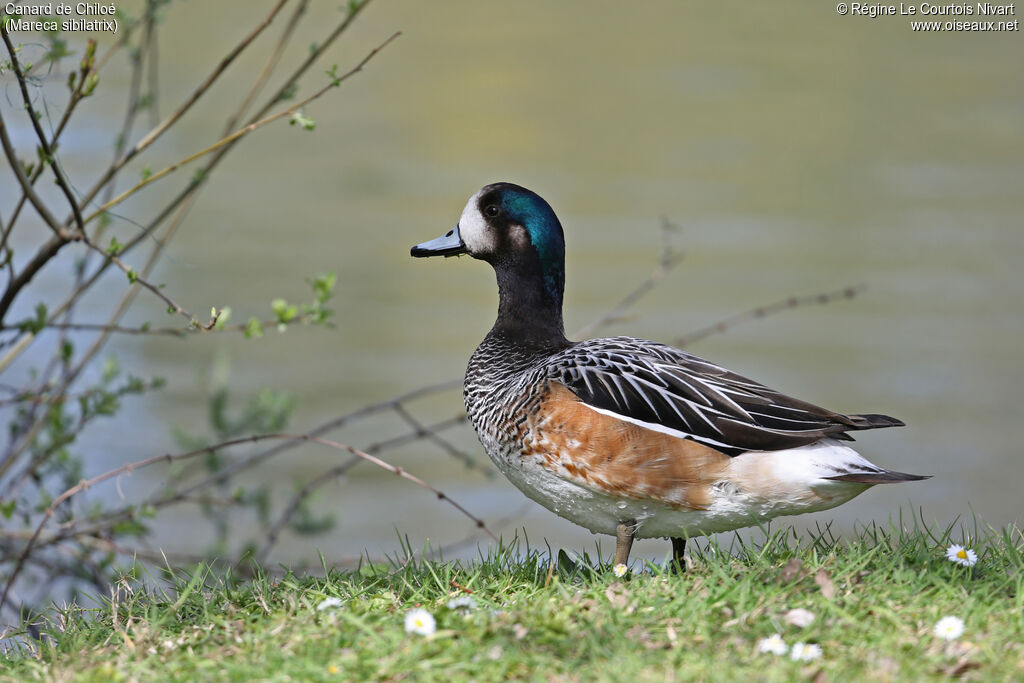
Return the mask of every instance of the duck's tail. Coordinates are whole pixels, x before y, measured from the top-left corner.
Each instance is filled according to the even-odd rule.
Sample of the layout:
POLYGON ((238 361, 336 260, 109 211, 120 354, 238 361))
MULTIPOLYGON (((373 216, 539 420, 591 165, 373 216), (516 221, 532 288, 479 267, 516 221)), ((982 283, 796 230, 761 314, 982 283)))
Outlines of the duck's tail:
POLYGON ((828 480, 872 485, 876 484, 891 483, 896 483, 910 481, 916 481, 931 478, 931 475, 919 475, 885 470, 877 472, 853 472, 844 474, 822 477, 828 480))
POLYGON ((851 429, 860 430, 905 426, 904 422, 896 418, 879 414, 855 414, 846 416, 852 422, 851 429))

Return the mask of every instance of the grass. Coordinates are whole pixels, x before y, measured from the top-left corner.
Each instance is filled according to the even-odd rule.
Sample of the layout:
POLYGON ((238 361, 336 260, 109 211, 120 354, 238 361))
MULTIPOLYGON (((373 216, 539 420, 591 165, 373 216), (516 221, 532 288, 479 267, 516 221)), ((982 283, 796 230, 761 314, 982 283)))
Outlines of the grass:
POLYGON ((937 532, 915 523, 910 529, 869 527, 850 539, 836 541, 827 530, 800 539, 788 528, 755 545, 735 541, 731 548, 691 541, 692 563, 682 576, 649 564, 618 580, 609 566, 590 560, 515 548, 469 563, 419 561, 410 553, 385 565, 367 564, 354 571, 328 571, 326 577, 258 577, 244 581, 216 575, 204 567, 174 572, 161 588, 126 577, 100 608, 65 608, 52 616, 40 640, 28 640, 0 657, 0 679, 9 680, 475 680, 536 679, 593 681, 634 680, 926 680, 961 676, 983 680, 1024 679, 1024 535, 1017 529, 952 539, 952 528, 937 532), (777 633, 788 643, 818 643, 823 655, 810 663, 758 651, 758 641, 777 633), (435 616, 437 631, 427 638, 404 630, 406 612, 420 606, 435 616), (980 560, 971 568, 946 560, 945 547, 954 540, 979 549, 980 560), (967 628, 959 639, 947 642, 933 635, 934 624, 948 614, 962 618, 967 628), (796 607, 812 612, 815 620, 805 628, 788 624, 785 615, 796 607), (454 598, 470 598, 471 606, 448 605, 454 598), (317 609, 328 598, 337 598, 339 606, 317 609))

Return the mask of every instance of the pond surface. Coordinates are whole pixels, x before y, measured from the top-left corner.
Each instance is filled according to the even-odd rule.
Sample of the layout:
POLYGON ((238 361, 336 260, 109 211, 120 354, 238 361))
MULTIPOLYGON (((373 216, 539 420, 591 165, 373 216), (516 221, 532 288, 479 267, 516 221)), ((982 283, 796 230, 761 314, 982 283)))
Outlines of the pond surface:
MULTIPOLYGON (((1024 223, 1024 46, 1019 32, 915 34, 904 17, 839 17, 831 5, 800 2, 750 3, 725 11, 711 3, 516 2, 376 0, 327 58, 343 72, 396 30, 404 32, 357 75, 304 110, 317 122, 313 133, 280 123, 255 133, 220 165, 166 253, 157 278, 190 311, 230 305, 235 322, 268 314, 271 298, 305 301, 312 273, 337 271, 335 330, 295 328, 254 341, 226 335, 179 340, 120 338, 113 348, 127 369, 168 378, 168 388, 95 431, 87 441, 104 453, 95 470, 176 448, 169 424, 200 435, 207 427, 205 387, 217 357, 239 406, 263 386, 289 391, 298 403, 291 430, 305 430, 350 410, 461 375, 467 358, 493 321, 497 297, 491 269, 470 259, 412 260, 408 247, 448 231, 477 187, 498 180, 517 181, 550 200, 568 236, 566 319, 570 331, 598 319, 657 267, 667 220, 684 262, 601 334, 630 334, 668 342, 741 311, 790 297, 864 284, 856 299, 790 310, 706 338, 687 348, 793 395, 842 411, 891 413, 909 426, 857 436, 865 456, 895 470, 935 475, 928 482, 875 488, 839 509, 798 519, 801 525, 883 522, 922 505, 926 519, 945 523, 973 511, 994 526, 1022 521, 1019 489, 1024 463, 1017 427, 1021 420, 1024 223)), ((315 540, 286 533, 271 558, 286 563, 315 559, 319 547, 329 559, 397 552, 400 533, 416 548, 459 541, 473 530, 463 517, 413 485, 365 464, 320 491, 312 509, 336 514, 336 528, 315 540)), ((529 502, 504 479, 484 477, 425 440, 386 453, 386 458, 442 489, 508 537, 524 528, 532 545, 592 550, 595 538, 529 502)), ((161 30, 160 111, 169 112, 271 5, 238 1, 171 6, 161 30)), ((155 146, 150 163, 154 170, 214 141, 284 23, 281 18, 211 96, 155 146)), ((68 141, 71 168, 88 173, 87 153, 107 158, 109 120, 121 118, 127 71, 114 69, 82 119, 96 127, 68 141)), ((277 500, 345 457, 324 447, 305 447, 267 461, 249 479, 273 483, 277 500)), ((180 506, 162 516, 157 543, 169 551, 192 552, 210 540, 191 506, 180 506)), ((295 63, 339 18, 338 3, 313 3, 285 63, 295 63)), ((399 417, 384 415, 329 435, 360 448, 407 431, 399 417)), ((453 389, 411 403, 411 413, 427 423, 459 414, 461 395, 453 389)), ((123 213, 145 218, 179 187, 184 177, 139 196, 123 213)), ((126 322, 164 324, 163 305, 143 293, 126 322)), ((447 432, 454 445, 491 467, 466 426, 447 432)), ((161 475, 140 472, 119 487, 159 488, 161 475)), ((639 554, 661 558, 667 543, 638 543, 639 554)), ((254 521, 240 515, 234 535, 244 542, 254 521)), ((299 96, 326 81, 314 68, 299 96)), ((103 291, 118 297, 120 278, 103 291)), ((452 553, 476 555, 473 544, 452 553)))

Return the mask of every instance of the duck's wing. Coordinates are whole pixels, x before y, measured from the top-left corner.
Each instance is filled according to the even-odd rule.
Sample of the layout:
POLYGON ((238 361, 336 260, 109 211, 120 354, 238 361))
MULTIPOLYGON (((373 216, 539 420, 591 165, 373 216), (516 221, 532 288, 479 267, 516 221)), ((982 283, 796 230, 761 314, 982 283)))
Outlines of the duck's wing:
POLYGON ((882 415, 843 415, 785 395, 696 356, 663 344, 626 337, 617 337, 581 342, 552 357, 548 369, 548 378, 563 383, 585 404, 594 409, 655 430, 694 440, 731 455, 752 451, 773 451, 805 445, 826 437, 850 440, 847 431, 904 425, 900 420, 882 415))

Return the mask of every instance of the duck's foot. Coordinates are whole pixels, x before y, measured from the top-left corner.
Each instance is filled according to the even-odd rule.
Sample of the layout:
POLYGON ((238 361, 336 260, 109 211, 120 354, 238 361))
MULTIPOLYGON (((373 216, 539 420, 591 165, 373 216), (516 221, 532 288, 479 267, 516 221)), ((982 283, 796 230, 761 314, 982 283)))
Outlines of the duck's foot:
POLYGON ((686 571, 686 566, 684 554, 686 543, 686 538, 671 538, 672 548, 672 571, 678 573, 682 573, 686 571))
POLYGON ((635 520, 628 520, 617 525, 616 536, 617 543, 613 567, 620 564, 627 565, 630 552, 636 530, 636 524, 635 520))

